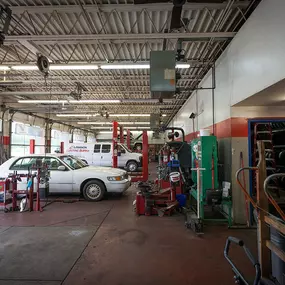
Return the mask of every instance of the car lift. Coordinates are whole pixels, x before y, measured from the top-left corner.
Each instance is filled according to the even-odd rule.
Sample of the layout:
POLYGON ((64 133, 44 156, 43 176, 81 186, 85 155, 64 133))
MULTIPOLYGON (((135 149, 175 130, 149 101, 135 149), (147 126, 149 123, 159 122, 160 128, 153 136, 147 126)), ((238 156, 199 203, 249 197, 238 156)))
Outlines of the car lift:
MULTIPOLYGON (((148 140, 147 131, 143 131, 143 140, 142 161, 142 172, 141 172, 130 173, 128 174, 133 177, 131 179, 132 182, 144 181, 148 181, 148 140), (133 175, 137 175, 136 176, 132 176, 133 175)), ((114 121, 113 124, 113 134, 112 138, 113 150, 113 168, 117 168, 118 166, 118 126, 120 129, 119 128, 120 135, 120 143, 124 143, 124 133, 123 126, 119 126, 118 122, 114 121)), ((130 144, 130 132, 131 131, 127 130, 127 143, 130 144)))

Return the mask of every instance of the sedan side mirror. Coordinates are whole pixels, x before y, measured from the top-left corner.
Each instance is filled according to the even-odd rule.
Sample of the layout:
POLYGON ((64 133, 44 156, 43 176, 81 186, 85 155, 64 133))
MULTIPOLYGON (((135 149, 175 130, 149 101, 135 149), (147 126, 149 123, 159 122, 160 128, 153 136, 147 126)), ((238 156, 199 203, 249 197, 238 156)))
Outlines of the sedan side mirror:
POLYGON ((62 165, 57 168, 59 171, 65 171, 66 169, 66 167, 62 165))

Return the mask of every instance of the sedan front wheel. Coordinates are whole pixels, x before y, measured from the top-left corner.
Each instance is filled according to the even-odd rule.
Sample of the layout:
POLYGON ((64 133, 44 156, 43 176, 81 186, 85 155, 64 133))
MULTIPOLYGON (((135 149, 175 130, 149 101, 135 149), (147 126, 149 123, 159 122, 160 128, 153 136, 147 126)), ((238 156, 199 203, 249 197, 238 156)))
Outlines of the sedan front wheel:
POLYGON ((93 180, 91 180, 84 185, 83 191, 83 195, 86 200, 91 201, 98 201, 102 200, 105 192, 106 191, 105 186, 101 181, 93 180))

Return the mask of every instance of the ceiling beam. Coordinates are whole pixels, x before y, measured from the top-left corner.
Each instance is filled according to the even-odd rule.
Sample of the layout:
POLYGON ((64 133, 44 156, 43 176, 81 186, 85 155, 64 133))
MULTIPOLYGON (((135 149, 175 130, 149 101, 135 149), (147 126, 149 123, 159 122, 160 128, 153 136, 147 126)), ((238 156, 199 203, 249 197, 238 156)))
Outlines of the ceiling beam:
MULTIPOLYGON (((110 13, 115 11, 120 12, 139 12, 143 10, 152 11, 172 11, 173 5, 172 3, 156 3, 152 4, 140 4, 136 5, 132 4, 121 4, 83 5, 82 6, 78 5, 47 5, 43 6, 39 5, 35 6, 9 6, 13 13, 13 15, 21 15, 26 11, 30 14, 52 13, 52 12, 56 11, 59 13, 76 13, 81 12, 82 8, 87 12, 92 13, 104 12, 105 13, 110 13)), ((206 8, 211 9, 225 9, 228 3, 226 1, 222 3, 187 3, 183 6, 183 10, 202 10, 206 8)), ((251 1, 237 1, 232 5, 232 9, 237 7, 242 8, 247 8, 251 1)))
POLYGON ((128 34, 81 34, 77 35, 73 34, 53 35, 7 35, 5 38, 5 42, 14 41, 19 41, 24 40, 37 42, 38 41, 56 41, 58 42, 67 40, 77 42, 75 41, 92 40, 110 40, 119 38, 126 41, 130 39, 130 41, 142 38, 146 40, 151 39, 182 39, 189 40, 193 39, 218 38, 223 38, 227 39, 232 38, 237 34, 234 32, 197 32, 195 33, 158 33, 136 34, 132 33, 128 34))
MULTIPOLYGON (((127 44, 129 43, 125 40, 119 39, 98 40, 94 39, 91 39, 87 40, 83 40, 76 42, 73 40, 67 40, 63 42, 54 41, 50 40, 39 40, 37 41, 37 45, 55 45, 53 44, 62 45, 70 45, 68 44, 75 45, 73 44, 87 45, 98 44, 98 43, 106 45, 123 44, 127 44)), ((144 44, 148 43, 155 44, 162 44, 164 39, 160 39, 154 38, 146 40, 142 38, 138 39, 132 39, 132 44, 144 44)), ((15 40, 4 41, 4 45, 8 46, 11 45, 19 46, 22 43, 15 40)), ((198 38, 196 39, 194 38, 190 40, 192 41, 199 42, 199 43, 208 42, 210 38, 198 38)), ((219 38, 217 37, 212 39, 216 42, 221 42, 225 41, 225 38, 219 38)), ((174 40, 172 45, 176 45, 176 40, 174 40)))
MULTIPOLYGON (((85 82, 92 81, 92 82, 96 81, 100 81, 117 82, 128 81, 132 82, 137 81, 149 81, 149 75, 121 75, 123 76, 117 75, 112 76, 108 75, 97 76, 95 75, 86 75, 88 76, 80 75, 81 76, 72 75, 72 79, 70 75, 52 75, 50 74, 47 80, 48 84, 52 83, 69 82, 74 82, 81 81, 85 82)), ((11 83, 17 81, 23 82, 23 84, 38 83, 45 82, 43 76, 29 75, 29 80, 22 80, 22 78, 27 78, 21 74, 12 74, 8 73, 6 74, 0 74, 0 84, 7 82, 7 81, 11 83), (14 78, 7 80, 1 80, 1 76, 3 78, 14 78)), ((197 78, 192 75, 182 75, 180 80, 185 81, 197 78)))
MULTIPOLYGON (((92 99, 105 99, 111 96, 112 96, 112 99, 124 100, 123 99, 119 97, 123 96, 130 95, 135 95, 146 96, 150 97, 150 92, 143 90, 139 90, 133 91, 135 90, 125 91, 127 90, 119 91, 111 91, 95 90, 93 91, 86 92, 82 95, 93 95, 92 99), (99 98, 94 98, 94 96, 99 96, 101 97, 99 98)), ((0 97, 3 96, 37 96, 37 99, 42 96, 46 96, 49 98, 42 98, 45 100, 49 100, 50 95, 55 96, 66 96, 70 95, 70 91, 52 91, 51 93, 48 91, 3 91, 5 92, 0 92, 0 97)), ((53 97, 52 100, 56 100, 57 99, 53 97)), ((89 99, 90 98, 83 98, 85 99, 89 99)))
MULTIPOLYGON (((19 85, 17 86, 26 85, 45 85, 42 87, 46 87, 46 82, 50 88, 51 84, 54 86, 54 85, 66 83, 74 83, 79 82, 84 83, 84 85, 96 87, 123 87, 120 85, 112 85, 112 86, 104 84, 105 85, 100 85, 96 84, 96 80, 98 83, 98 81, 103 82, 101 81, 107 80, 109 84, 110 83, 120 83, 125 82, 144 81, 143 82, 147 81, 147 84, 133 85, 128 85, 128 87, 134 87, 149 86, 149 78, 144 78, 130 79, 106 79, 103 77, 99 79, 100 78, 93 77, 95 78, 85 78, 79 79, 81 78, 69 79, 51 79, 53 80, 48 79, 47 81, 43 80, 43 78, 29 80, 5 81, 1 81, 0 79, 0 86, 3 85, 8 86, 19 85)), ((179 79, 178 83, 181 82, 186 82, 195 80, 196 81, 201 81, 201 79, 189 78, 181 78, 183 79, 179 79)))
POLYGON ((19 40, 18 43, 19 43, 26 48, 33 54, 37 56, 38 55, 40 54, 45 56, 50 59, 50 56, 43 50, 35 44, 30 42, 26 40, 19 40))

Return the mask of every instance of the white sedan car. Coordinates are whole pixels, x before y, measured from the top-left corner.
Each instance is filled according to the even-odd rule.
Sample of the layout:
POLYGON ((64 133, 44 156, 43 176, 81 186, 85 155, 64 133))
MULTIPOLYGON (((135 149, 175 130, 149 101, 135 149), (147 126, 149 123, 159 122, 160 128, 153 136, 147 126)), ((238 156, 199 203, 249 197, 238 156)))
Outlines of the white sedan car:
POLYGON ((48 165, 50 170, 49 191, 51 193, 76 193, 80 194, 82 193, 85 199, 91 201, 99 201, 103 199, 105 193, 108 192, 122 193, 128 189, 131 183, 131 179, 125 170, 106 167, 92 166, 88 166, 79 159, 73 156, 61 154, 46 154, 44 155, 29 155, 11 158, 0 166, 0 178, 4 178, 15 171, 19 174, 27 174, 29 169, 39 161, 48 165))

